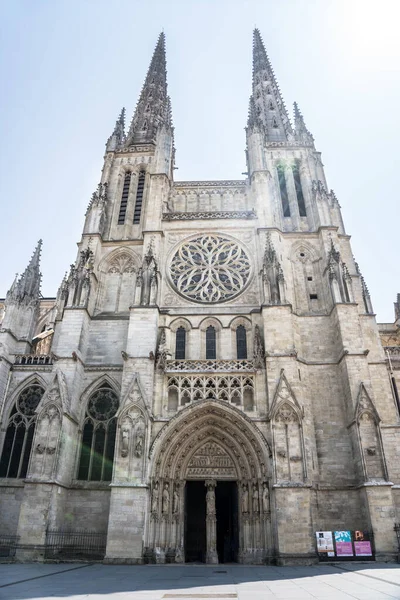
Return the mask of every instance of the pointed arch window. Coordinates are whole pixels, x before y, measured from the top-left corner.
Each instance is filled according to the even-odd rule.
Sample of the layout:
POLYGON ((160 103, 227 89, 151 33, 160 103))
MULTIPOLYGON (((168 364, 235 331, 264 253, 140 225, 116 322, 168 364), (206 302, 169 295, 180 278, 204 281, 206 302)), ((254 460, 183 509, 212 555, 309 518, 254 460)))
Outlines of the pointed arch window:
POLYGON ((145 171, 141 170, 139 173, 137 188, 133 220, 133 224, 139 224, 140 222, 142 206, 144 189, 145 181, 145 171))
POLYGON ((126 215, 129 192, 131 180, 131 172, 126 172, 125 175, 123 188, 122 192, 120 208, 118 220, 118 224, 124 224, 126 215))
POLYGON ((283 165, 279 164, 277 167, 278 180, 281 199, 283 211, 283 217, 290 217, 290 208, 288 195, 285 174, 285 170, 283 165))
POLYGON ((27 473, 36 423, 36 415, 35 411, 44 393, 44 389, 38 385, 31 385, 22 391, 17 400, 11 412, 6 433, 3 449, 0 461, 0 477, 13 478, 25 478, 27 473))
POLYGON ((207 326, 206 333, 206 359, 216 359, 216 332, 215 327, 211 326, 207 326))
POLYGON ((81 448, 77 479, 89 481, 111 481, 113 465, 116 434, 116 428, 117 420, 115 416, 119 406, 119 402, 116 394, 108 384, 106 384, 95 391, 90 398, 87 407, 81 441, 81 448))
POLYGON ((239 325, 236 330, 236 341, 237 355, 237 359, 247 359, 247 333, 245 328, 243 325, 239 325))
POLYGON ((185 359, 186 357, 186 332, 185 328, 181 326, 177 329, 176 334, 175 357, 175 359, 185 359))
POLYGON ((292 167, 293 176, 294 180, 296 194, 300 217, 306 217, 306 210, 304 196, 302 188, 300 174, 299 164, 296 160, 296 163, 292 167))

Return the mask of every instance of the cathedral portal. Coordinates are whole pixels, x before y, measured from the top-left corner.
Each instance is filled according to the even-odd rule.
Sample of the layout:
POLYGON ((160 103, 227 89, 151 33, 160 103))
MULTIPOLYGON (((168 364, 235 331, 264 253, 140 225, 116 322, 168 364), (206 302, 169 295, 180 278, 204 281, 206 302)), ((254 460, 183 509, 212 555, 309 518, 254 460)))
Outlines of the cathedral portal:
POLYGON ((271 539, 268 465, 267 461, 268 451, 267 442, 256 428, 237 410, 222 403, 206 401, 184 410, 163 429, 155 440, 152 450, 154 454, 151 502, 148 527, 146 555, 160 562, 185 562, 200 561, 212 564, 220 562, 264 562, 271 546, 271 539))

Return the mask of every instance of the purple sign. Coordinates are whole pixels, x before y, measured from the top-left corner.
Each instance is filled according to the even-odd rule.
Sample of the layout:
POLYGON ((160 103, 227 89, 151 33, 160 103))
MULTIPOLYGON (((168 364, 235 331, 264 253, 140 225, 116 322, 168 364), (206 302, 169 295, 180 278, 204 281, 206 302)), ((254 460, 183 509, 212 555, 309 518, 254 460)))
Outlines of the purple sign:
POLYGON ((353 556, 352 542, 336 542, 336 553, 338 557, 353 556))

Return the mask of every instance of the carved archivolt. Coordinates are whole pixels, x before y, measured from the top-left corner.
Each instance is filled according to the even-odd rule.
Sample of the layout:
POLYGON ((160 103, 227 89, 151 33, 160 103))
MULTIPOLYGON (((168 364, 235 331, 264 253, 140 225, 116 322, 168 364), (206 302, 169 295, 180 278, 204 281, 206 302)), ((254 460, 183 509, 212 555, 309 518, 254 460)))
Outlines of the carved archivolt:
POLYGON ((153 478, 185 479, 190 478, 204 479, 208 477, 216 478, 258 479, 265 478, 268 470, 267 459, 269 452, 266 440, 250 421, 234 409, 214 400, 212 404, 204 402, 193 408, 185 409, 160 432, 153 443, 151 451, 154 455, 153 462, 153 478))

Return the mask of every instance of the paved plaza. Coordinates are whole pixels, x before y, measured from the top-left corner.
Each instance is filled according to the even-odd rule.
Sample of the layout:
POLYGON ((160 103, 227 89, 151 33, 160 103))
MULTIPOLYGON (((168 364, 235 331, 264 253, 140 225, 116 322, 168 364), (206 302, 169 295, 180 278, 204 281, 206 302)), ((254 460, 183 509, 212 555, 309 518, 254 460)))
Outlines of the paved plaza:
POLYGON ((228 565, 210 566, 106 566, 99 564, 23 564, 0 564, 0 600, 15 600, 67 598, 71 600, 187 600, 191 599, 286 600, 379 600, 400 599, 400 566, 391 564, 347 564, 337 566, 293 567, 260 567, 228 565))

